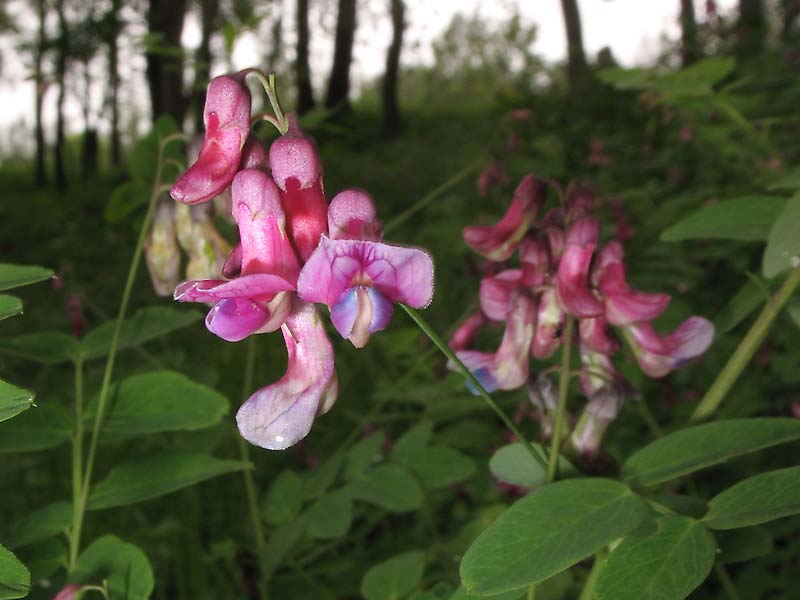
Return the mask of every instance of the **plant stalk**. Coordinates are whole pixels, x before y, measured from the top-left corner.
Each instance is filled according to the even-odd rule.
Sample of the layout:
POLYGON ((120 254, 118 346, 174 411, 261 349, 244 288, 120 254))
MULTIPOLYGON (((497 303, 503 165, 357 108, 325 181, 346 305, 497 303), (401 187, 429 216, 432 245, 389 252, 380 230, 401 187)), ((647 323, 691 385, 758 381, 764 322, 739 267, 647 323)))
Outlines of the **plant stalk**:
POLYGON ((547 470, 547 483, 553 482, 557 476, 558 464, 564 424, 570 377, 570 367, 574 321, 573 316, 568 316, 566 321, 563 338, 559 382, 559 393, 549 455, 549 462, 547 470))
POLYGON ((75 423, 72 442, 72 494, 73 506, 72 525, 69 538, 69 550, 68 567, 71 572, 77 564, 79 536, 72 533, 81 530, 82 512, 78 511, 82 489, 83 455, 83 359, 80 354, 74 361, 75 396, 74 407, 75 423))
POLYGON ((594 600, 594 590, 600 573, 607 557, 607 553, 605 549, 602 549, 596 554, 593 566, 589 574, 579 597, 579 600, 594 600))
POLYGON ((710 417, 716 410, 765 339, 782 308, 791 297, 800 283, 800 267, 795 267, 778 290, 770 297, 756 320, 727 363, 705 395, 695 410, 690 419, 692 423, 704 420, 710 417))

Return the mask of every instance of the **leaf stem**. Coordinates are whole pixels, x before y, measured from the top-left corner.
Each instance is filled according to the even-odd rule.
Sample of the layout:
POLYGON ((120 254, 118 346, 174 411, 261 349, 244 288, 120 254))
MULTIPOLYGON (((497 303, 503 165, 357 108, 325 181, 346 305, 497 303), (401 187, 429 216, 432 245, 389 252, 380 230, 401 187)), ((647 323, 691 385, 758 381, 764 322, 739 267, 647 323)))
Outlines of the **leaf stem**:
POLYGON ((740 597, 730 577, 724 567, 724 566, 719 563, 715 563, 714 568, 715 568, 715 572, 729 600, 740 600, 740 597))
POLYGON ((547 470, 547 483, 553 482, 557 475, 559 457, 563 431, 570 378, 570 367, 574 321, 573 316, 567 316, 563 337, 559 383, 559 393, 549 455, 549 462, 547 470))
POLYGON ((782 308, 791 297, 800 283, 800 267, 795 267, 790 273, 782 285, 768 300, 762 311, 727 363, 701 401, 690 418, 690 423, 708 419, 716 410, 765 339, 782 308))
POLYGON ((80 503, 81 492, 82 488, 83 456, 83 357, 79 354, 74 361, 75 398, 74 403, 74 415, 75 421, 72 442, 72 493, 73 497, 72 512, 72 525, 69 537, 69 550, 68 567, 71 572, 77 564, 79 536, 74 533, 79 532, 81 528, 82 512, 76 510, 80 503))
POLYGON ((596 554, 594 562, 580 595, 578 600, 593 600, 594 596, 594 591, 597 580, 607 557, 607 553, 605 549, 602 549, 596 554))
POLYGON ((429 338, 448 360, 452 362, 462 374, 474 387, 480 396, 524 446, 537 463, 544 469, 549 468, 545 457, 543 458, 529 440, 525 437, 472 373, 434 330, 415 309, 401 303, 400 305, 416 324, 429 338))

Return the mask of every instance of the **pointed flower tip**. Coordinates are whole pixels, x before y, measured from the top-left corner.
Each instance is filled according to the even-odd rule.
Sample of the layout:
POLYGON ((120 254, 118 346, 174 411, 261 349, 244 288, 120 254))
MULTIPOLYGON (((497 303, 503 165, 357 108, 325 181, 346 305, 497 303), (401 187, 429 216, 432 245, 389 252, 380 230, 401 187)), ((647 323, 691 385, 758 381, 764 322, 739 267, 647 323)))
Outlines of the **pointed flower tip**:
POLYGON ((282 190, 286 191, 289 179, 297 179, 301 190, 315 185, 320 179, 322 175, 322 168, 314 142, 299 127, 295 118, 290 114, 289 118, 290 128, 286 134, 277 138, 269 148, 269 162, 275 182, 282 190))

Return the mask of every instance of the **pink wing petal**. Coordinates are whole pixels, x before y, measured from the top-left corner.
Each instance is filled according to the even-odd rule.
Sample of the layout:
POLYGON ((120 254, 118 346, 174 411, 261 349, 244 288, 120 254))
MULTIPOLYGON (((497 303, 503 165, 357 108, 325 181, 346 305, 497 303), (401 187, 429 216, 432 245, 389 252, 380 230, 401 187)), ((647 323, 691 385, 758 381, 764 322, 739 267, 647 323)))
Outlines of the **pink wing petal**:
POLYGON ((176 289, 174 295, 175 300, 183 302, 214 302, 221 299, 232 298, 246 298, 264 300, 269 300, 278 292, 294 290, 295 286, 290 282, 279 276, 271 274, 246 275, 230 281, 220 280, 210 280, 188 281, 181 283, 176 289))

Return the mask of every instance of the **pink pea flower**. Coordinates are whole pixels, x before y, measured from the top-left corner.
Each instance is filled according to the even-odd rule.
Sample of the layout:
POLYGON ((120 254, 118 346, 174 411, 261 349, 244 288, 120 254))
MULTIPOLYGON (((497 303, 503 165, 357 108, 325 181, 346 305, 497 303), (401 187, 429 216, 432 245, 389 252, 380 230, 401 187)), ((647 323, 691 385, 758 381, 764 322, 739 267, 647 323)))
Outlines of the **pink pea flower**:
POLYGON ((513 309, 518 296, 516 292, 520 286, 522 278, 522 271, 518 269, 504 271, 496 275, 483 278, 481 282, 479 296, 481 309, 488 318, 494 321, 504 321, 513 309))
POLYGON ((522 280, 525 285, 534 288, 541 286, 547 281, 552 267, 548 242, 544 237, 527 235, 520 246, 519 252, 522 265, 522 280))
POLYGON ((559 262, 557 274, 557 286, 558 298, 564 310, 579 318, 600 316, 603 312, 603 304, 589 287, 589 272, 592 259, 599 237, 600 224, 597 219, 590 217, 582 217, 572 224, 567 233, 564 253, 559 262))
POLYGON ((239 167, 243 148, 248 138, 250 127, 251 96, 245 84, 243 75, 226 75, 213 79, 209 84, 204 111, 205 135, 197 160, 189 168, 174 184, 170 193, 175 200, 188 204, 194 204, 212 199, 230 185, 239 167))
POLYGON ((538 180, 532 175, 527 175, 520 183, 514 193, 511 204, 503 218, 493 226, 468 226, 463 229, 463 237, 468 246, 480 254, 492 260, 501 261, 508 259, 520 243, 526 232, 534 221, 539 209, 545 198, 546 190, 546 183, 538 180))
POLYGON ((349 189, 341 192, 332 199, 328 211, 328 227, 330 239, 353 239, 379 241, 382 236, 382 225, 377 219, 377 212, 373 201, 367 192, 357 189, 349 189))
POLYGON ((570 436, 570 441, 573 447, 582 455, 588 458, 596 456, 600 449, 602 439, 608 427, 617 417, 622 407, 624 398, 620 390, 612 385, 605 385, 595 395, 591 397, 570 436))
POLYGON ((265 173, 257 169, 247 169, 237 174, 232 185, 234 217, 239 227, 241 243, 227 263, 227 272, 239 272, 234 280, 197 280, 184 282, 175 289, 175 299, 179 301, 204 302, 215 302, 206 319, 206 325, 211 332, 228 341, 238 341, 252 334, 276 330, 285 320, 291 307, 290 291, 295 290, 299 269, 298 261, 285 230, 285 220, 277 187, 265 173))
POLYGON ((551 357, 560 345, 562 332, 566 319, 566 315, 558 301, 556 290, 552 287, 548 287, 541 294, 539 299, 535 333, 532 341, 531 352, 536 359, 545 359, 551 357))
POLYGON ((655 378, 663 377, 671 371, 682 366, 705 352, 713 341, 714 327, 712 323, 703 318, 694 316, 688 319, 671 334, 665 337, 658 336, 651 324, 647 322, 634 324, 628 327, 634 353, 641 368, 649 376, 655 378))
POLYGON ((338 379, 334 369, 334 358, 333 349, 314 306, 295 299, 292 311, 281 328, 288 352, 288 365, 285 374, 276 382, 257 391, 244 402, 237 412, 236 419, 240 434, 253 445, 272 450, 283 450, 303 439, 309 432, 316 416, 326 413, 335 402, 338 392, 338 379))
POLYGON ((331 239, 323 235, 317 248, 305 264, 298 280, 298 291, 303 301, 326 304, 329 308, 332 322, 341 335, 359 348, 364 346, 372 333, 386 328, 392 315, 394 302, 401 302, 416 308, 424 308, 430 303, 433 293, 433 263, 431 257, 422 250, 401 247, 368 240, 331 239))
POLYGON ((508 181, 505 164, 503 161, 495 160, 484 170, 480 174, 477 181, 477 186, 479 194, 482 198, 488 197, 490 190, 494 187, 499 187, 505 185, 508 181))
POLYGON ((455 351, 463 350, 467 348, 477 334, 488 322, 486 317, 482 311, 476 311, 467 317, 461 325, 456 330, 451 337, 448 343, 449 347, 455 351))
POLYGON ((78 584, 71 583, 64 586, 52 600, 72 600, 76 599, 81 588, 78 584))
POLYGON ((607 355, 615 354, 620 348, 620 342, 609 332, 608 323, 605 317, 600 316, 585 318, 579 320, 579 330, 581 342, 593 351, 607 355))
POLYGON ((281 192, 288 222, 288 230, 299 256, 302 260, 306 261, 318 245, 321 235, 328 233, 328 203, 323 190, 322 175, 322 168, 314 142, 301 130, 294 114, 287 114, 289 128, 286 134, 276 139, 269 148, 269 162, 274 180, 281 192))

